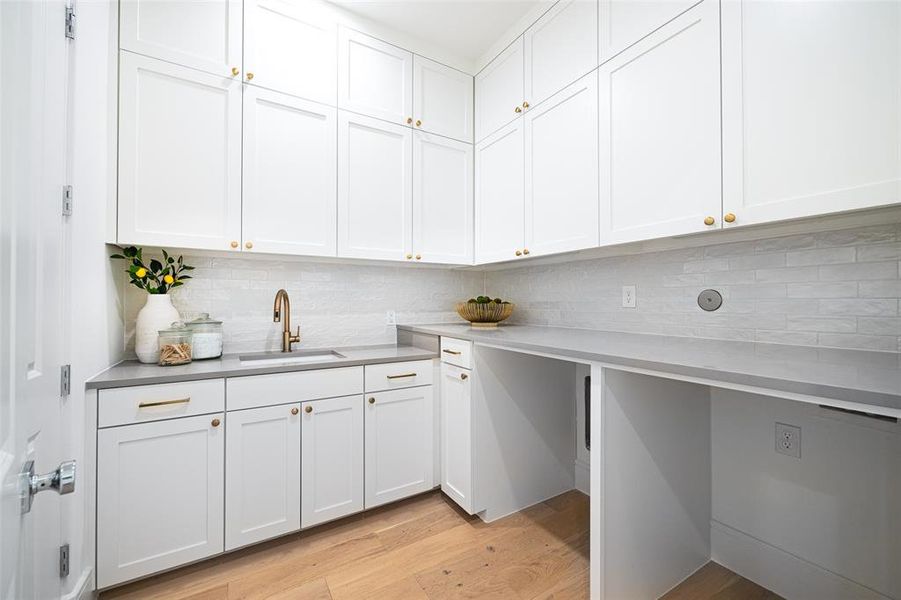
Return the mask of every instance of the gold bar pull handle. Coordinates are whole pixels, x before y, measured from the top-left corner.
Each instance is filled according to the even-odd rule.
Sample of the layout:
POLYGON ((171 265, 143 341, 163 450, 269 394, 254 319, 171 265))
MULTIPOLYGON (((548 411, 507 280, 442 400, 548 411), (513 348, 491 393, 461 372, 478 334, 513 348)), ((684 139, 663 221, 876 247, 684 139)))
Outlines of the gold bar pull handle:
POLYGON ((191 399, 190 397, 186 397, 186 398, 158 401, 143 402, 139 403, 138 408, 145 408, 185 404, 189 403, 191 399))
POLYGON ((418 373, 412 372, 410 373, 401 374, 395 375, 388 375, 386 376, 388 380, 403 378, 416 377, 418 373))
POLYGON ((443 349, 442 352, 447 354, 454 355, 458 355, 462 354, 462 352, 448 349, 443 349))

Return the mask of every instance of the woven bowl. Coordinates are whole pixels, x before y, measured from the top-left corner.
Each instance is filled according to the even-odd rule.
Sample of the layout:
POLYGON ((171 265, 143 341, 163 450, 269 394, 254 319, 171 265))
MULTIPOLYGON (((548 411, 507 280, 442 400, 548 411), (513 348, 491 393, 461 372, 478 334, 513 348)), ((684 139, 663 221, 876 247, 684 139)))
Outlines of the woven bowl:
POLYGON ((461 317, 471 323, 472 327, 477 328, 496 328, 498 323, 510 317, 514 309, 515 305, 511 303, 503 304, 492 303, 483 304, 468 302, 456 303, 456 310, 461 317))

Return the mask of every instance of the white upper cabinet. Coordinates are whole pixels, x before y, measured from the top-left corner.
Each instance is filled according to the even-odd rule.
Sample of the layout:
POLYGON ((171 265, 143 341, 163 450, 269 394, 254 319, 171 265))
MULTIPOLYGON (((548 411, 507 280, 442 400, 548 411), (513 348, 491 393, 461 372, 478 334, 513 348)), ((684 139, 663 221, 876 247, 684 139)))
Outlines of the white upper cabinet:
POLYGON ((499 55, 475 77, 476 104, 476 140, 480 141, 516 118, 522 113, 524 98, 524 39, 520 37, 499 55))
POLYGON ((418 55, 414 57, 413 82, 413 110, 414 128, 467 142, 472 142, 473 128, 473 78, 469 75, 418 55))
POLYGON ((602 64, 611 58, 673 19, 698 2, 698 0, 599 0, 598 21, 599 42, 598 49, 598 62, 602 64))
POLYGON ((560 0, 524 33, 525 69, 524 101, 533 107, 594 69, 597 64, 597 0, 560 0))
POLYGON ((413 58, 412 53, 372 37, 341 26, 338 36, 338 107, 398 124, 411 124, 413 120, 412 102, 413 58))
POLYGON ((292 404, 229 412, 226 433, 226 497, 225 550, 230 550, 300 529, 300 477, 301 427, 300 404, 292 404))
POLYGON ((241 236, 241 82, 122 51, 120 61, 118 242, 128 244, 223 250, 238 249, 241 236))
POLYGON ((759 0, 723 2, 723 133, 724 213, 735 215, 731 227, 901 202, 901 2, 794 2, 759 0))
POLYGON ((598 246, 598 116, 597 73, 591 73, 527 112, 525 116, 525 250, 534 255, 554 253, 598 246))
POLYGON ((120 11, 120 48, 226 77, 233 76, 233 69, 240 71, 242 55, 242 0, 199 1, 195 0, 123 0, 119 3, 120 11))
POLYGON ((244 94, 243 227, 244 249, 256 252, 325 256, 336 256, 336 223, 337 207, 336 176, 337 112, 335 108, 247 85, 244 94))
POLYGON ((339 110, 338 149, 338 255, 344 257, 402 260, 411 255, 412 219, 412 132, 408 127, 345 112, 339 110))
POLYGON ((244 0, 244 80, 262 87, 335 106, 337 100, 337 26, 310 3, 302 0, 244 0))
POLYGON ((524 236, 524 159, 523 119, 518 119, 477 145, 475 152, 475 204, 476 218, 475 255, 476 263, 484 263, 511 260, 522 255, 524 236))
POLYGON ((434 444, 433 387, 429 385, 372 393, 367 396, 365 408, 365 508, 371 508, 429 490, 434 486, 434 444))
POLYGON ((301 525, 305 528, 364 510, 364 427, 363 396, 351 396, 304 402, 301 411, 302 422, 301 511, 301 525))
POLYGON ((469 144, 414 130, 413 139, 413 248, 416 260, 433 263, 472 264, 473 255, 473 146, 469 144))
POLYGON ((704 222, 710 216, 718 226, 721 207, 719 17, 719 3, 715 0, 706 0, 667 25, 606 63, 599 68, 600 168, 600 215, 601 243, 616 243, 702 231, 713 227, 704 222))

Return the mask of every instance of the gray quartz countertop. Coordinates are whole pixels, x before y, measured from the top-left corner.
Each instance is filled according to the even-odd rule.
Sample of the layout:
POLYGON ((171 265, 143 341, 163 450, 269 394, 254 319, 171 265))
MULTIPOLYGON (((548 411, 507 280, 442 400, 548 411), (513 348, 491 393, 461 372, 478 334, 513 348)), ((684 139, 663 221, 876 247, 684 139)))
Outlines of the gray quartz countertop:
POLYGON ((228 354, 218 359, 196 361, 186 365, 164 367, 152 364, 144 364, 133 360, 120 362, 86 382, 87 389, 102 389, 142 385, 265 374, 405 361, 437 358, 438 354, 434 351, 407 345, 379 345, 341 348, 334 348, 344 357, 326 361, 275 365, 255 365, 240 361, 239 354, 228 354))
POLYGON ((476 343, 558 356, 584 362, 595 362, 704 379, 831 400, 831 404, 841 406, 843 402, 876 407, 875 413, 901 417, 901 354, 897 353, 774 344, 521 325, 509 325, 487 330, 474 329, 467 325, 441 324, 437 325, 399 325, 398 330, 470 340, 476 343))

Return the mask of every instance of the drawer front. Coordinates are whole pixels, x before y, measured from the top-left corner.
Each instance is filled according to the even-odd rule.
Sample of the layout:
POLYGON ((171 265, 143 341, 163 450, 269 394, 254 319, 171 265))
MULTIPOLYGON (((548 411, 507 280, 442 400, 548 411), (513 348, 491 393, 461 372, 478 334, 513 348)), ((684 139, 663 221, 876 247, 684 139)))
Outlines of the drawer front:
POLYGON ((369 365, 365 367, 366 392, 380 391, 432 384, 433 380, 433 360, 412 361, 369 365))
POLYGON ((223 379, 207 380, 100 390, 98 398, 98 428, 212 413, 223 411, 225 406, 225 383, 223 379))
POLYGON ((469 369, 472 369, 472 345, 470 341, 446 337, 441 337, 441 361, 469 369))
POLYGON ((230 411, 274 405, 301 402, 310 400, 360 394, 363 390, 363 367, 342 367, 337 368, 231 378, 227 379, 227 409, 230 411))

